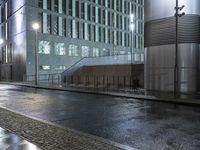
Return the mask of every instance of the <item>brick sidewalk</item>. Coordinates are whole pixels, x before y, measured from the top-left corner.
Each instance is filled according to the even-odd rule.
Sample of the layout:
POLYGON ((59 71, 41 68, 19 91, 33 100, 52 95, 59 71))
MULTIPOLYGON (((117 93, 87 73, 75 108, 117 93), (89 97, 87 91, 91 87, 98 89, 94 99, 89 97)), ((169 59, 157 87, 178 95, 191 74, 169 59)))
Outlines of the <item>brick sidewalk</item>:
POLYGON ((111 144, 102 142, 102 141, 95 139, 74 131, 73 130, 61 128, 47 123, 32 119, 27 117, 7 110, 3 108, 0 108, 0 125, 3 129, 4 128, 33 143, 40 148, 44 150, 98 150, 118 150, 122 149, 111 144))

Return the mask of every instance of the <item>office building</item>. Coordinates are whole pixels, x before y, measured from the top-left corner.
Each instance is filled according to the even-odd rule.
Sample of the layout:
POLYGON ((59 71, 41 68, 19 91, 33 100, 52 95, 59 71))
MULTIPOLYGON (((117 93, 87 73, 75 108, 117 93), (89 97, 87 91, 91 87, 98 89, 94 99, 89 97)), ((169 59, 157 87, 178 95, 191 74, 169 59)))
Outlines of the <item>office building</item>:
POLYGON ((1 38, 5 41, 0 45, 1 49, 1 80, 13 80, 18 81, 23 80, 23 76, 31 75, 35 75, 35 48, 37 42, 37 46, 39 55, 39 74, 45 74, 60 73, 84 57, 95 57, 113 55, 131 55, 131 44, 133 44, 134 57, 139 60, 143 60, 144 34, 143 28, 144 24, 144 0, 1 0, 0 5, 1 12, 0 17, 1 21, 0 28, 1 38), (134 27, 133 38, 131 38, 130 23, 130 14, 133 14, 134 27), (36 34, 32 27, 34 22, 38 22, 40 26, 36 38, 36 34))

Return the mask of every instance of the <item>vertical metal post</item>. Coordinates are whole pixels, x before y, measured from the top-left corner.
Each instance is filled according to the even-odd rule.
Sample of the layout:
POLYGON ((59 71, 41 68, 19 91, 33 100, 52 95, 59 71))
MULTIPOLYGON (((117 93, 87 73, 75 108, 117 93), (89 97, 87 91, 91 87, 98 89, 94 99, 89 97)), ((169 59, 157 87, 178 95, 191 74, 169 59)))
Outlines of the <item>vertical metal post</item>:
POLYGON ((35 30, 35 85, 38 85, 38 47, 37 44, 38 46, 37 42, 38 44, 37 37, 37 30, 35 30))
POLYGON ((180 11, 186 6, 182 5, 183 6, 179 7, 179 2, 180 1, 176 0, 175 12, 176 22, 176 33, 175 48, 175 60, 174 75, 174 96, 176 99, 177 95, 178 91, 179 93, 179 70, 178 61, 179 61, 178 57, 178 53, 179 47, 178 48, 179 38, 179 28, 178 30, 179 24, 179 17, 181 17, 185 15, 185 12, 184 12, 180 14, 179 11, 180 11))
POLYGON ((174 75, 174 97, 176 98, 178 90, 178 12, 179 14, 178 10, 179 12, 178 6, 179 8, 178 0, 176 0, 176 9, 175 7, 176 11, 176 15, 175 13, 176 21, 175 19, 176 23, 176 35, 175 39, 176 37, 175 44, 175 60, 174 75))
POLYGON ((131 79, 131 86, 132 84, 131 88, 133 89, 133 31, 131 31, 131 77, 132 81, 131 79))
POLYGON ((114 17, 113 20, 113 55, 117 55, 115 53, 115 36, 114 23, 114 17))

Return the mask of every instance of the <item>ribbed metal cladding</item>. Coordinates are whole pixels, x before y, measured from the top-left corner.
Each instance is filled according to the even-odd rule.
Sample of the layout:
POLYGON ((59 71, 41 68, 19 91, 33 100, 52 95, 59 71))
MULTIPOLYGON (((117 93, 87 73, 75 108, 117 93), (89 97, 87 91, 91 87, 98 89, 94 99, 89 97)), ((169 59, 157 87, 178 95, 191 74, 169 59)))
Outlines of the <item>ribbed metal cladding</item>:
MULTIPOLYGON (((145 47, 147 47, 163 45, 175 44, 175 17, 170 17, 168 18, 160 19, 147 22, 146 21, 145 28, 145 47)), ((179 19, 179 43, 195 43, 200 44, 200 16, 198 15, 185 15, 179 19)))

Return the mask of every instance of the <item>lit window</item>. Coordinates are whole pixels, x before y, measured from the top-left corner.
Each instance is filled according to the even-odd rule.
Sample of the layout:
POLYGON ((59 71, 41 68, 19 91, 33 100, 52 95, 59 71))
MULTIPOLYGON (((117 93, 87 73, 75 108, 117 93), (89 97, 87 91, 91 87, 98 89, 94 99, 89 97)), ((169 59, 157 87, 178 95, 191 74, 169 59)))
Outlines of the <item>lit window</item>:
POLYGON ((42 65, 44 66, 40 66, 40 70, 50 70, 50 66, 46 65, 42 65))
POLYGON ((134 54, 134 60, 136 61, 140 61, 141 59, 141 55, 139 54, 134 54))
POLYGON ((69 45, 69 56, 78 56, 78 46, 74 45, 69 45))
POLYGON ((98 57, 99 55, 99 49, 97 48, 93 48, 93 55, 94 57, 98 57))
POLYGON ((50 42, 46 41, 39 41, 39 51, 37 51, 41 54, 50 54, 51 48, 50 42))
POLYGON ((55 43, 54 47, 55 49, 55 54, 58 55, 66 55, 66 52, 64 43, 55 43))
POLYGON ((124 51, 120 51, 120 54, 123 55, 127 52, 124 51))
POLYGON ((57 71, 59 71, 66 70, 66 66, 58 65, 57 66, 56 65, 54 69, 57 71))
POLYGON ((89 55, 89 47, 87 46, 82 46, 82 57, 88 57, 89 55))
POLYGON ((102 56, 108 56, 109 54, 109 50, 104 48, 103 47, 102 56))

